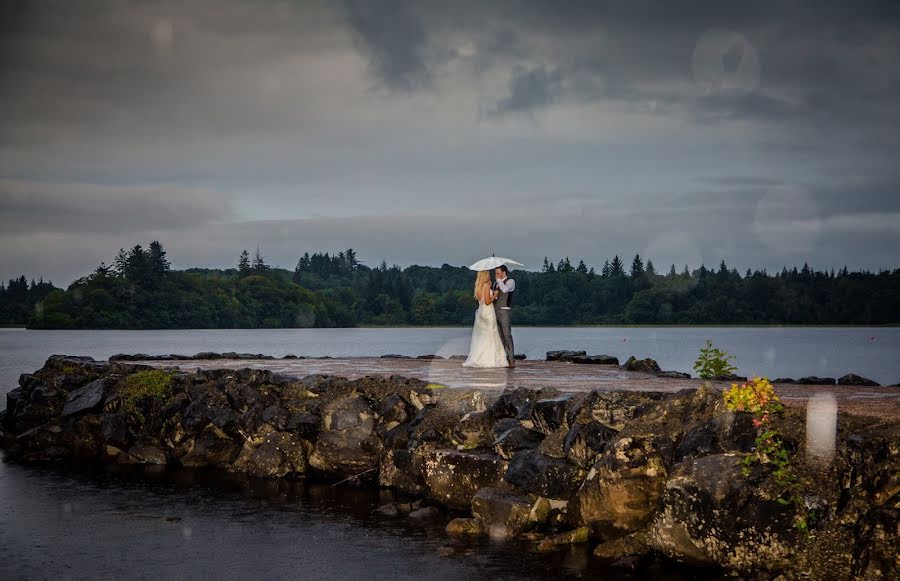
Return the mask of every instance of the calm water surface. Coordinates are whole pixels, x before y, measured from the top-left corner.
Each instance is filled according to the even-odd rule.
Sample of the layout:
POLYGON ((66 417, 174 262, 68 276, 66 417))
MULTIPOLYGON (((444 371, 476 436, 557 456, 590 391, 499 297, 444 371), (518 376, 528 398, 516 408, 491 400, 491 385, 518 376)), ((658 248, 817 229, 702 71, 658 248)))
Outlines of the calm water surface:
MULTIPOLYGON (((623 360, 631 355, 655 358, 664 369, 692 372, 691 367, 706 339, 735 355, 740 374, 795 378, 810 375, 837 377, 852 371, 886 385, 900 382, 900 328, 700 327, 646 327, 630 328, 600 327, 554 328, 513 326, 517 351, 531 358, 543 358, 548 350, 566 348, 613 355, 623 360)), ((415 355, 435 353, 447 355, 468 353, 470 330, 462 327, 420 328, 310 329, 135 331, 44 331, 0 330, 0 395, 14 388, 19 374, 39 369, 49 355, 57 353, 86 355, 101 359, 117 353, 192 354, 203 351, 230 351, 260 353, 282 356, 288 354, 335 357, 377 355, 392 353, 415 355)))
POLYGON ((0 579, 219 579, 223 580, 278 579, 429 579, 433 580, 594 578, 678 580, 716 578, 715 573, 680 570, 672 564, 653 563, 637 573, 602 565, 583 544, 548 556, 530 553, 528 545, 516 542, 452 541, 442 531, 446 521, 423 522, 402 518, 380 517, 372 512, 386 498, 382 492, 325 484, 308 485, 302 482, 230 481, 223 475, 186 471, 75 472, 69 469, 33 467, 0 462, 0 579))

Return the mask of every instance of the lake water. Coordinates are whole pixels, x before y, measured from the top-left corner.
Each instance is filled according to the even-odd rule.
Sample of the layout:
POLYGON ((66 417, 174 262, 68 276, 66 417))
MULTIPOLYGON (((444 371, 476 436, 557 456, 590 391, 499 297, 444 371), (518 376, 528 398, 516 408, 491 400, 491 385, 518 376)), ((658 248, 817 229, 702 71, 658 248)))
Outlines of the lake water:
MULTIPOLYGON (((378 516, 372 511, 388 499, 385 492, 294 481, 231 481, 220 474, 186 470, 171 472, 113 467, 103 472, 28 466, 3 462, 0 455, 0 579, 206 579, 237 580, 260 579, 384 580, 547 579, 590 577, 609 579, 634 579, 625 570, 606 566, 591 557, 589 547, 581 545, 548 556, 531 553, 524 542, 453 541, 444 533, 445 519, 432 522, 378 516)), ((670 563, 649 563, 640 575, 661 580, 716 578, 710 573, 686 571, 670 563)))
MULTIPOLYGON (((658 563, 635 573, 605 567, 590 555, 588 547, 574 547, 549 556, 531 554, 526 544, 483 541, 460 543, 447 539, 442 522, 422 523, 373 515, 386 492, 292 482, 234 482, 202 472, 162 472, 116 469, 88 472, 0 463, 0 579, 218 578, 223 579, 553 579, 563 577, 698 579, 712 575, 658 563)), ((663 368, 687 371, 707 338, 736 355, 741 373, 799 377, 805 375, 836 376, 853 371, 886 384, 900 381, 900 328, 522 328, 513 328, 518 351, 540 359, 549 349, 567 348, 611 354, 623 359, 632 354, 656 358, 663 368)), ((340 357, 396 353, 412 355, 466 353, 470 330, 461 328, 406 328, 392 329, 140 331, 40 331, 0 330, 0 395, 15 387, 17 375, 37 369, 51 353, 88 355, 101 359, 118 352, 155 354, 229 351, 340 357)))
MULTIPOLYGON (((630 355, 655 358, 662 368, 692 373, 691 367, 706 339, 735 355, 740 374, 750 376, 756 374, 773 378, 810 376, 838 377, 851 371, 887 385, 900 382, 900 328, 743 327, 562 327, 513 327, 516 351, 541 360, 549 349, 578 349, 617 356, 622 362, 630 355)), ((336 357, 378 355, 393 353, 411 355, 437 353, 443 355, 465 354, 468 350, 470 330, 462 327, 432 328, 297 329, 137 331, 60 331, 0 330, 0 395, 14 388, 19 374, 40 368, 49 355, 59 353, 91 356, 101 360, 117 353, 192 354, 203 351, 264 353, 280 357, 287 354, 336 357)), ((0 398, 0 409, 6 405, 0 398)))

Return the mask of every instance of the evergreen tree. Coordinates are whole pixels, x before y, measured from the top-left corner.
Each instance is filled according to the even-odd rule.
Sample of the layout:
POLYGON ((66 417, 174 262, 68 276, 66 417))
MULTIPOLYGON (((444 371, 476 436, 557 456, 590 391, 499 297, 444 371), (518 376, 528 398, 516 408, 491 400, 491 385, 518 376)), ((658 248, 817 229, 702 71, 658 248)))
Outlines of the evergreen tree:
POLYGON ((656 274, 655 268, 651 260, 648 260, 646 264, 646 272, 650 277, 654 277, 656 274))
POLYGON ((611 267, 610 263, 608 259, 606 259, 601 269, 601 274, 602 278, 609 278, 611 275, 611 267))
POLYGON ((624 266, 620 258, 616 254, 613 260, 610 264, 610 276, 615 277, 613 276, 625 275, 624 266))
POLYGON ((645 272, 643 263, 639 255, 640 254, 636 254, 632 262, 630 273, 631 277, 635 279, 641 277, 645 272))
POLYGON ((261 255, 259 246, 257 246, 253 259, 252 264, 252 270, 257 273, 263 272, 269 269, 269 265, 267 265, 265 261, 263 256, 261 255))
POLYGON ((670 278, 675 278, 677 275, 676 267, 675 266, 672 262, 669 272, 667 276, 670 278))
POLYGON ((542 272, 545 273, 550 272, 552 266, 547 256, 545 256, 543 262, 542 268, 542 272))
POLYGON ((244 276, 248 275, 251 271, 251 267, 249 255, 248 251, 246 249, 241 252, 239 259, 238 266, 238 270, 241 275, 244 276))
POLYGON ((170 263, 166 258, 166 253, 162 245, 159 241, 152 241, 149 246, 148 256, 149 266, 152 274, 158 279, 162 278, 170 271, 170 263))
POLYGON ((588 270, 586 265, 583 260, 580 260, 578 266, 576 267, 576 271, 583 274, 587 274, 588 270))

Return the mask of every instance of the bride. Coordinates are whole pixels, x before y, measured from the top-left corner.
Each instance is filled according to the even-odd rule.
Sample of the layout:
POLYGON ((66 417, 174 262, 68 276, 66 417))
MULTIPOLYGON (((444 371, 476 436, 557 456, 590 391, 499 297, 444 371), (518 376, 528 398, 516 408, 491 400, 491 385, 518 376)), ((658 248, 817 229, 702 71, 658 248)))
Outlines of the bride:
POLYGON ((494 298, 491 288, 491 283, 489 271, 478 271, 474 289, 474 296, 480 305, 476 310, 469 355, 462 366, 469 367, 508 367, 506 353, 500 338, 495 311, 492 305, 494 298))

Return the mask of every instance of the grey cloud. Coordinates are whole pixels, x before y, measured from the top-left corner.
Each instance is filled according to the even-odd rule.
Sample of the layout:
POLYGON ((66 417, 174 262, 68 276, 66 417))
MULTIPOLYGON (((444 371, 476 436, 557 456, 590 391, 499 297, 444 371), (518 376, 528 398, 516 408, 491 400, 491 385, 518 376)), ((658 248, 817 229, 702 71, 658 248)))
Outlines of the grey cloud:
MULTIPOLYGON (((551 2, 270 2, 197 0, 145 2, 0 1, 0 181, 30 185, 31 199, 2 192, 0 274, 22 271, 59 277, 81 274, 119 247, 160 237, 181 266, 231 264, 237 251, 261 243, 266 254, 291 267, 298 247, 313 250, 358 246, 368 260, 460 264, 498 243, 492 236, 496 213, 506 213, 517 233, 512 251, 536 266, 545 254, 580 256, 595 262, 610 254, 669 248, 674 262, 725 259, 756 268, 792 260, 877 267, 898 264, 896 237, 884 219, 870 235, 860 228, 865 216, 896 214, 900 71, 893 62, 900 49, 898 8, 888 3, 799 2, 673 3, 662 0, 551 2), (812 198, 821 228, 807 256, 763 245, 750 227, 767 189, 780 186, 804 189, 812 198), (693 79, 692 56, 702 35, 722 27, 746 37, 761 63, 758 85, 732 92, 693 79)), ((719 56, 731 75, 740 55, 728 48, 719 56)))
POLYGON ((159 230, 182 229, 230 218, 224 195, 214 191, 193 188, 158 186, 117 186, 93 184, 0 180, 0 229, 7 233, 49 233, 54 234, 81 233, 126 234, 135 230, 159 230))
POLYGON ((426 41, 424 26, 414 8, 416 4, 401 0, 390 0, 383 2, 368 2, 364 0, 347 0, 347 19, 369 52, 372 65, 380 79, 390 88, 408 90, 429 84, 430 72, 425 61, 426 41))
POLYGON ((558 98, 563 84, 563 73, 557 68, 549 68, 540 66, 528 69, 520 67, 515 70, 509 84, 509 94, 501 99, 490 109, 490 113, 496 115, 517 112, 531 112, 536 108, 544 107, 553 104, 558 98))
POLYGON ((233 267, 241 249, 259 246, 271 264, 291 269, 302 251, 356 248, 364 262, 376 266, 383 258, 401 264, 463 265, 489 252, 513 256, 533 269, 539 268, 544 256, 582 258, 595 267, 614 254, 627 257, 638 251, 662 268, 669 264, 714 265, 723 259, 742 270, 749 267, 772 270, 806 261, 821 268, 839 267, 845 264, 875 269, 896 263, 893 249, 900 243, 900 233, 889 225, 900 213, 882 217, 872 236, 880 243, 875 247, 865 235, 868 221, 840 216, 823 221, 811 236, 791 229, 791 224, 755 230, 752 208, 733 208, 720 214, 717 222, 685 205, 651 208, 638 199, 633 210, 560 210, 542 206, 516 210, 506 215, 503 229, 498 229, 496 215, 489 213, 463 213, 443 215, 400 214, 389 216, 258 221, 227 224, 214 222, 165 231, 147 229, 124 234, 83 233, 0 235, 0 242, 6 250, 0 261, 0 271, 21 272, 65 283, 91 270, 100 260, 110 261, 116 248, 162 239, 176 268, 203 265, 215 267, 233 267), (760 237, 760 232, 779 241, 808 243, 811 248, 800 251, 788 244, 773 247, 760 237))

